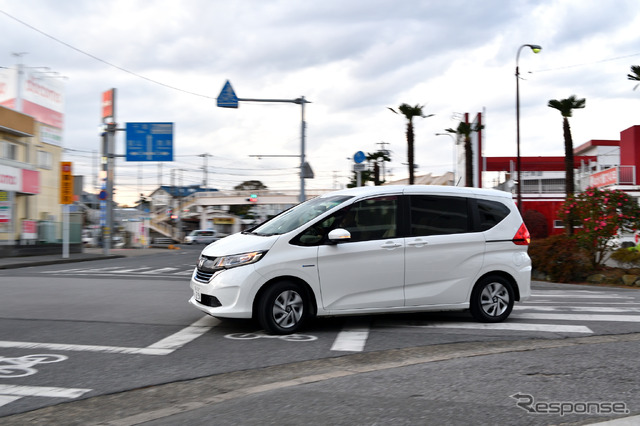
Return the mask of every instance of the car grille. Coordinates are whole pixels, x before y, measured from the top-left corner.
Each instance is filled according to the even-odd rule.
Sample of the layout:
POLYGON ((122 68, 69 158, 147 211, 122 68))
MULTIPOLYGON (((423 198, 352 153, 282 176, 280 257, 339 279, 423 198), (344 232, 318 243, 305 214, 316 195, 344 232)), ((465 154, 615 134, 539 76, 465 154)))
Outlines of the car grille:
POLYGON ((194 276, 194 280, 203 283, 208 283, 212 277, 214 273, 215 272, 204 271, 198 268, 197 268, 194 276))
POLYGON ((209 261, 215 261, 216 257, 201 256, 200 260, 196 268, 196 271, 194 275, 194 280, 203 283, 208 283, 216 272, 224 268, 210 268, 204 267, 205 262, 201 261, 205 258, 209 261))

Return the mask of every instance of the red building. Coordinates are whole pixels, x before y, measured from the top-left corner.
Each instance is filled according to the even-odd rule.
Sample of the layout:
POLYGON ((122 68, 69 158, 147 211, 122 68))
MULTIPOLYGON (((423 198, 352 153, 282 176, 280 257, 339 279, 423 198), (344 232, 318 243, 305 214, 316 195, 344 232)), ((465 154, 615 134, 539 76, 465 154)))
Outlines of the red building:
MULTIPOLYGON (((633 126, 621 132, 619 140, 592 140, 574 148, 575 192, 583 191, 589 187, 603 187, 624 191, 637 200, 640 196, 640 131, 640 126, 633 126)), ((521 157, 521 183, 522 213, 532 210, 542 213, 547 220, 547 226, 550 234, 563 233, 564 227, 557 214, 565 199, 565 172, 564 157, 521 157)), ((513 178, 517 178, 516 167, 516 157, 482 157, 476 166, 484 178, 484 187, 493 187, 514 193, 515 198, 516 189, 513 178), (490 175, 499 176, 492 182, 488 181, 490 175)), ((479 135, 477 139, 481 140, 483 136, 479 135)))

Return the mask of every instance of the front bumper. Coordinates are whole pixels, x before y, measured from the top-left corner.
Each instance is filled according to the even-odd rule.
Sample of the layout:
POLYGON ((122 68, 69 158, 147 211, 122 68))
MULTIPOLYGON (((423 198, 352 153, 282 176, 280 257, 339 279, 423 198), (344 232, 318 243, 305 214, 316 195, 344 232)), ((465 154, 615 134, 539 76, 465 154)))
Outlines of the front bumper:
POLYGON ((190 286, 194 295, 190 298, 189 303, 198 309, 214 317, 229 318, 251 318, 254 298, 261 284, 262 276, 256 272, 253 264, 216 272, 207 283, 202 282, 195 279, 197 269, 194 269, 191 279, 190 286))

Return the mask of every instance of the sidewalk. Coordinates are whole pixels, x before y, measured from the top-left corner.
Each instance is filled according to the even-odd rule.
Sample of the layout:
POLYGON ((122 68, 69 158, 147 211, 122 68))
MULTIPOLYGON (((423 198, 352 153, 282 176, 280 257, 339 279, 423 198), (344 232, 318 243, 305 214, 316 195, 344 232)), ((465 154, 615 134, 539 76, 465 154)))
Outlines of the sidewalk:
POLYGON ((166 253, 168 249, 162 248, 132 249, 111 249, 108 255, 103 255, 103 248, 84 248, 83 253, 69 253, 69 258, 63 258, 62 253, 51 255, 41 255, 18 257, 8 257, 0 258, 0 269, 12 269, 26 267, 78 262, 138 256, 147 255, 151 255, 157 253, 166 253))

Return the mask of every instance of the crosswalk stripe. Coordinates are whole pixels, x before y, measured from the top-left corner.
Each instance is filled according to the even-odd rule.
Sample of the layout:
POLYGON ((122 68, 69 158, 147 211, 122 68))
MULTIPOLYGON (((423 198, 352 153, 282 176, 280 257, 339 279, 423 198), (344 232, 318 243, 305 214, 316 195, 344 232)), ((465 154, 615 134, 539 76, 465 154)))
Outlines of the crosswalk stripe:
POLYGON ((562 332, 569 333, 593 333, 592 330, 585 326, 558 325, 554 324, 538 324, 511 322, 494 323, 450 322, 432 322, 422 325, 410 325, 405 327, 434 328, 460 329, 495 330, 524 331, 562 332))
POLYGON ((342 331, 339 332, 331 348, 331 351, 349 351, 362 352, 367 341, 369 333, 369 326, 368 321, 366 324, 356 320, 350 320, 345 326, 342 331))
POLYGON ((595 321, 618 322, 634 322, 632 323, 640 322, 640 315, 618 315, 596 314, 567 314, 545 313, 530 313, 524 312, 522 313, 518 312, 511 315, 515 318, 522 319, 545 320, 581 321, 595 321))
POLYGON ((569 311, 574 312, 585 312, 608 313, 640 313, 640 307, 631 306, 627 307, 593 306, 569 306, 565 305, 557 306, 539 306, 517 305, 512 309, 515 311, 526 311, 553 312, 569 311))
POLYGON ((619 299, 632 300, 635 298, 632 296, 626 296, 618 294, 574 294, 569 292, 565 294, 558 294, 536 293, 532 294, 531 298, 560 298, 583 299, 597 299, 601 300, 608 299, 619 299))

